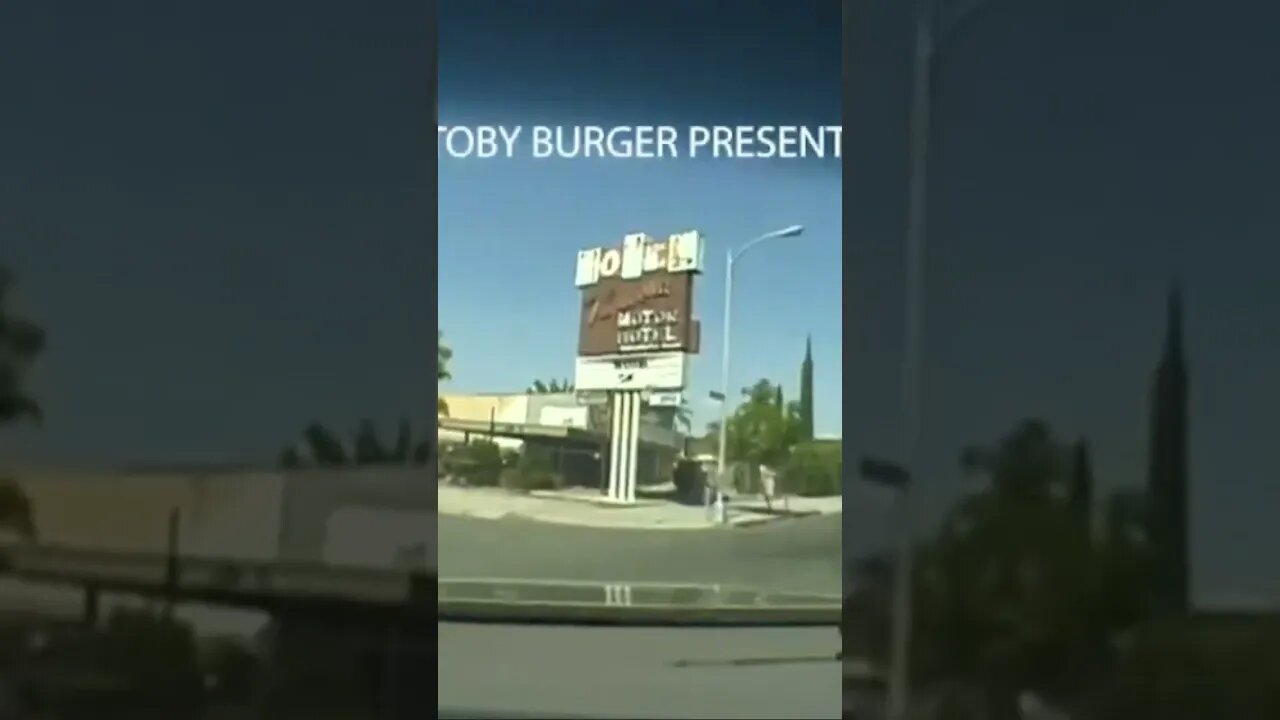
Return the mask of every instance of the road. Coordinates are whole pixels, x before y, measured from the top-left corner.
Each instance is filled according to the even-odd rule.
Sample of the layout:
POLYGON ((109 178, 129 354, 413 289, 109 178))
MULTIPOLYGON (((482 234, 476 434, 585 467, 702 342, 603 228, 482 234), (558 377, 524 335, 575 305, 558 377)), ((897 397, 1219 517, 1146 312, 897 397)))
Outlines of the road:
POLYGON ((840 640, 834 628, 657 628, 513 626, 439 623, 437 659, 438 716, 442 718, 540 718, 563 717, 598 718, 837 718, 840 713, 840 667, 833 657, 840 640), (553 648, 554 662, 548 662, 548 648, 553 648))
POLYGON ((604 529, 558 525, 519 519, 482 519, 440 515, 438 533, 438 566, 441 579, 486 578, 623 582, 707 583, 748 586, 771 591, 796 591, 839 595, 841 591, 841 517, 836 515, 791 519, 754 527, 665 530, 604 529))

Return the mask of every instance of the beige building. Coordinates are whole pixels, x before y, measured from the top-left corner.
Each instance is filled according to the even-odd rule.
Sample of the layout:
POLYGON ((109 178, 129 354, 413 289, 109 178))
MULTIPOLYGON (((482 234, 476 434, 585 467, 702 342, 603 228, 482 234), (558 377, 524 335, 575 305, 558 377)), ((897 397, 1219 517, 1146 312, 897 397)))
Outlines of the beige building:
MULTIPOLYGON (((361 567, 436 568, 436 486, 425 467, 372 467, 326 470, 272 471, 180 469, 147 473, 26 468, 0 474, 15 479, 31 502, 36 540, 42 544, 101 550, 164 553, 169 550, 171 521, 175 528, 178 554, 231 559, 315 562, 361 567)), ((0 609, 80 611, 79 592, 73 589, 31 587, 0 580, 0 609)), ((182 613, 207 632, 250 632, 262 623, 262 616, 223 610, 189 608, 182 613)))
MULTIPOLYGON (((463 443, 482 438, 493 442, 506 449, 519 450, 531 442, 549 448, 558 459, 560 470, 570 485, 593 487, 602 486, 605 480, 609 436, 605 415, 579 403, 574 393, 481 394, 477 395, 449 394, 440 396, 448 411, 438 415, 438 438, 441 445, 463 443)), ((671 467, 681 448, 682 438, 672 429, 653 422, 642 421, 639 431, 640 445, 637 461, 637 480, 642 485, 660 483, 669 480, 671 467)))
MULTIPOLYGON (((441 421, 438 438, 441 444, 465 442, 472 433, 456 428, 489 425, 538 426, 587 430, 590 424, 589 409, 578 404, 572 393, 537 394, 520 393, 516 394, 452 394, 440 396, 448 411, 438 416, 441 421)), ((496 435, 491 439, 501 447, 518 450, 524 442, 518 437, 496 435)))

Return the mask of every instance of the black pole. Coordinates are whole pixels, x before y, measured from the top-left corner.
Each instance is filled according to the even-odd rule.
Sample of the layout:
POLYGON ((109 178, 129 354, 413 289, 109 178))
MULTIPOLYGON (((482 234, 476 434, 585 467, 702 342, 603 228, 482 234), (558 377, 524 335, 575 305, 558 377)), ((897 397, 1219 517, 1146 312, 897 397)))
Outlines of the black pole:
POLYGON ((168 619, 172 617, 177 594, 179 569, 178 550, 180 518, 180 510, 176 507, 171 509, 168 524, 168 531, 165 582, 165 594, 163 610, 164 617, 168 619))
POLYGON ((90 584, 85 586, 84 593, 84 613, 83 620, 86 627, 90 630, 96 629, 99 618, 99 590, 95 584, 90 584))

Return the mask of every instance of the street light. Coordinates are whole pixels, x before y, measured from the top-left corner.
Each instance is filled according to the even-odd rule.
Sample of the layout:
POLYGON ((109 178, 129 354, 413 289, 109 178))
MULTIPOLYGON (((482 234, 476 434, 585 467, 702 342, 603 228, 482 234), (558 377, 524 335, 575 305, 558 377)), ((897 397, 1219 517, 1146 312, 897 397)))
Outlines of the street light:
POLYGON ((727 419, 729 388, 729 374, 731 311, 733 280, 733 273, 736 261, 753 248, 766 241, 775 239, 797 237, 803 233, 804 227, 800 225, 794 225, 761 235, 746 243, 736 250, 730 248, 727 252, 723 320, 720 417, 717 460, 717 473, 715 493, 715 509, 718 522, 725 523, 727 519, 722 482, 726 471, 727 419))
MULTIPOLYGON (((918 442, 920 431, 920 374, 923 328, 923 281, 926 234, 928 149, 933 115, 934 78, 940 56, 935 37, 938 26, 943 20, 937 0, 916 0, 915 45, 910 123, 908 210, 906 241, 906 301, 901 383, 901 438, 904 475, 908 478, 917 464, 918 442)), ((911 628, 911 581, 913 556, 909 484, 903 484, 898 495, 898 540, 891 639, 891 653, 887 711, 888 720, 904 720, 909 692, 909 652, 911 628)), ((954 37, 960 24, 971 21, 990 4, 987 0, 973 0, 948 19, 944 41, 954 37)))

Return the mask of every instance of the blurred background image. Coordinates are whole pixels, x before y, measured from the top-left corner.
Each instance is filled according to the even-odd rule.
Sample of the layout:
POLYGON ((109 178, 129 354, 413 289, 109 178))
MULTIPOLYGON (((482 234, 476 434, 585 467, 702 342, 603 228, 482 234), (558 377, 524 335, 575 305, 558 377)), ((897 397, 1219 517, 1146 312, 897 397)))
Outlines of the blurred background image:
MULTIPOLYGON (((889 460, 908 471, 915 562, 909 659, 911 715, 961 717, 1186 718, 1280 716, 1276 680, 1280 569, 1262 549, 1278 546, 1273 509, 1280 498, 1267 455, 1280 293, 1270 273, 1276 217, 1267 201, 1277 105, 1265 82, 1277 65, 1266 31, 1275 11, 1253 3, 939 2, 863 3, 850 42, 855 122, 849 133, 850 262, 851 376, 846 404, 852 452, 889 460), (900 385, 911 347, 919 348, 916 412, 919 442, 904 444, 900 385), (912 299, 924 319, 918 335, 904 330, 912 299), (924 46, 928 73, 913 75, 913 56, 924 46), (934 41, 919 46, 917 9, 934 41), (912 114, 931 128, 912 136, 912 114), (910 179, 926 191, 910 204, 910 179), (914 237, 907 222, 928 219, 914 237)), ((883 712, 883 682, 893 683, 890 623, 898 534, 847 520, 844 557, 854 577, 845 613, 849 687, 867 685, 865 713, 883 712)), ((864 475, 846 497, 846 518, 897 495, 864 475)))
POLYGON ((0 567, 0 716, 25 718, 366 717, 393 704, 381 631, 388 609, 406 606, 412 574, 428 572, 434 553, 434 492, 429 476, 428 291, 432 269, 425 84, 433 19, 427 2, 381 4, 377 13, 333 2, 261 5, 203 2, 145 8, 62 1, 0 7, 0 268, 0 567))

